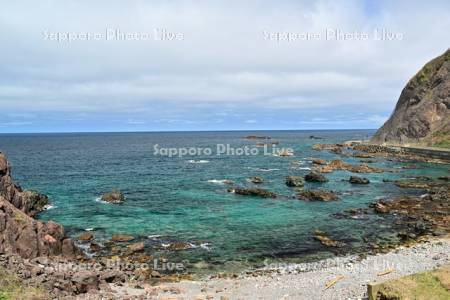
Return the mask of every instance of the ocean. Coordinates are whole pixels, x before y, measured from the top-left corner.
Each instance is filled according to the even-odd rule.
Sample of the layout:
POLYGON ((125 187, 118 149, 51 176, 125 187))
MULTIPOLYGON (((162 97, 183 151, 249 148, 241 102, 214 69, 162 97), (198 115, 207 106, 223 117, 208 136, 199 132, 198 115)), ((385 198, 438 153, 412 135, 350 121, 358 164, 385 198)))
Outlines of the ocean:
POLYGON ((0 150, 6 154, 13 167, 13 178, 25 189, 33 189, 49 195, 52 206, 37 217, 43 220, 53 220, 65 226, 68 235, 75 237, 86 230, 92 230, 97 242, 104 243, 115 233, 130 234, 145 242, 147 251, 156 257, 164 257, 175 262, 182 261, 194 270, 198 262, 209 268, 197 272, 237 271, 264 266, 268 263, 303 262, 367 249, 368 241, 388 243, 396 240, 395 225, 386 217, 369 213, 359 218, 342 218, 335 214, 351 208, 363 208, 377 200, 407 193, 418 194, 416 190, 401 190, 391 183, 385 183, 382 179, 395 179, 417 175, 438 176, 449 175, 445 166, 417 163, 417 169, 400 169, 407 164, 380 159, 373 166, 398 170, 393 173, 358 174, 371 180, 369 185, 352 185, 346 181, 352 174, 346 171, 336 171, 325 176, 331 181, 321 184, 307 182, 305 188, 320 188, 336 191, 342 199, 331 202, 308 202, 295 199, 295 189, 285 186, 285 177, 289 175, 305 176, 312 165, 306 158, 341 159, 353 163, 360 163, 358 158, 340 156, 336 154, 311 150, 314 143, 329 143, 366 139, 373 134, 374 130, 332 130, 328 131, 271 131, 116 133, 0 134, 0 150), (248 135, 269 136, 280 143, 275 147, 293 149, 295 156, 283 157, 265 153, 262 148, 252 155, 217 155, 217 144, 236 149, 253 148, 258 141, 246 139, 248 135), (279 197, 275 199, 242 196, 227 192, 228 186, 222 180, 233 180, 237 186, 251 187, 255 185, 247 180, 254 176, 262 177, 265 181, 257 186, 278 193, 279 197), (347 245, 339 250, 325 247, 313 238, 314 229, 323 231, 333 238, 347 245), (125 194, 126 200, 123 204, 108 204, 99 200, 102 194, 117 188, 125 194), (188 148, 212 149, 210 153, 204 152, 170 156, 155 152, 156 147, 161 150, 188 148), (166 246, 175 242, 190 243, 190 249, 181 251, 169 251, 166 246), (322 139, 311 139, 311 135, 322 139))

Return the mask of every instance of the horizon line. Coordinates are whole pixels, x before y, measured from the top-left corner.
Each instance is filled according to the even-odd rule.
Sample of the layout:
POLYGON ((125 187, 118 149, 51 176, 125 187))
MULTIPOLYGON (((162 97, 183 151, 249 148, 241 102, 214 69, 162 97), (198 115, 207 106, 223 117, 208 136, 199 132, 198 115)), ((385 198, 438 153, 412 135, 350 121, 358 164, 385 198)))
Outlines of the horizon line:
POLYGON ((68 134, 91 133, 170 133, 193 132, 246 132, 277 131, 346 131, 357 130, 355 131, 364 130, 376 130, 379 128, 354 128, 338 129, 334 129, 328 128, 330 129, 253 129, 242 129, 220 130, 159 130, 151 131, 153 130, 133 131, 63 131, 57 132, 57 131, 27 132, 0 132, 0 135, 29 134, 68 134))

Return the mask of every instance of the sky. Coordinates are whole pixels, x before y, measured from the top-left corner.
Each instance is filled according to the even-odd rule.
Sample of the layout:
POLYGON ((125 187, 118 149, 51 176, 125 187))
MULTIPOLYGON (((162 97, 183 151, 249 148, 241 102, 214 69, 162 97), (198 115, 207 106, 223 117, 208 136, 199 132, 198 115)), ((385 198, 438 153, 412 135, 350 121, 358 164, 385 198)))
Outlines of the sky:
POLYGON ((222 1, 4 1, 0 2, 0 133, 37 132, 224 130, 311 129, 355 129, 378 128, 389 117, 405 84, 427 61, 441 54, 450 47, 450 1, 438 1, 222 1))

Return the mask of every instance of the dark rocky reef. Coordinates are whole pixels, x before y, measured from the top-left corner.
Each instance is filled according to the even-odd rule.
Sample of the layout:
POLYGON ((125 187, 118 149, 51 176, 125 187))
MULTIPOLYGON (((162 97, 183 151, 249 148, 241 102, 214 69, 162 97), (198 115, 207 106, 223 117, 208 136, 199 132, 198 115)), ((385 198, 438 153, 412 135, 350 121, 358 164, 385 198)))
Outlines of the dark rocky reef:
POLYGON ((410 80, 402 91, 400 97, 393 113, 390 118, 378 131, 371 140, 372 143, 403 144, 416 144, 430 146, 445 147, 450 148, 450 48, 442 55, 430 61, 410 80))

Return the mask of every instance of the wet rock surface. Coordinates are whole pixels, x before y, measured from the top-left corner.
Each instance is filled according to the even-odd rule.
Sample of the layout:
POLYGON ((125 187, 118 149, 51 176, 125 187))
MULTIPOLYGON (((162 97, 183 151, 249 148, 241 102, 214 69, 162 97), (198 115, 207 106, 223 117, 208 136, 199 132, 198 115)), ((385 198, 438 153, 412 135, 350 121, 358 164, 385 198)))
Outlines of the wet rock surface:
POLYGON ((292 187, 303 187, 304 185, 304 181, 302 177, 298 176, 288 176, 285 178, 285 182, 287 186, 292 187))
POLYGON ((273 192, 269 191, 265 189, 259 188, 233 188, 235 189, 230 189, 229 191, 239 195, 250 196, 256 196, 266 198, 276 198, 277 196, 277 194, 273 192))
POLYGON ((316 172, 310 172, 309 174, 305 175, 304 179, 308 182, 313 182, 324 183, 329 181, 325 176, 316 172))
POLYGON ((349 178, 349 182, 352 184, 368 184, 371 182, 366 178, 364 178, 355 176, 352 176, 349 178))
POLYGON ((331 201, 335 201, 339 200, 339 198, 335 193, 331 191, 321 190, 303 190, 298 192, 297 197, 297 198, 301 200, 312 201, 322 201, 326 202, 331 201))
POLYGON ((125 197, 123 193, 119 190, 118 191, 117 189, 110 192, 106 193, 102 195, 101 200, 110 203, 115 204, 119 204, 124 202, 125 201, 125 197))

